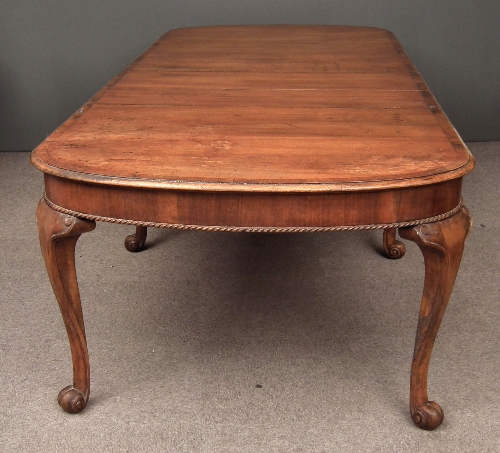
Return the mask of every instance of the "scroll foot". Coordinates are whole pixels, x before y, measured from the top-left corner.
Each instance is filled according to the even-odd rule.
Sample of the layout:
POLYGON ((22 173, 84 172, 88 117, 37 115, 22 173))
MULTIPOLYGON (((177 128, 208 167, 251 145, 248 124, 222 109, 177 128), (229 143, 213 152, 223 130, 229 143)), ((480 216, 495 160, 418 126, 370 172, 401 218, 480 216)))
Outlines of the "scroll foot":
POLYGON ((90 370, 83 316, 75 267, 75 246, 81 234, 85 232, 92 231, 95 227, 95 222, 81 219, 52 210, 43 199, 38 203, 37 214, 37 221, 41 248, 47 272, 64 321, 70 345, 73 367, 73 385, 65 388, 59 395, 58 402, 65 411, 74 413, 79 412, 87 405, 90 389, 90 370))
POLYGON ((470 229, 471 221, 468 210, 464 206, 458 213, 447 219, 432 223, 406 228, 400 228, 399 233, 401 237, 415 242, 421 250, 424 257, 425 267, 424 287, 418 322, 411 372, 410 393, 410 413, 415 424, 421 428, 429 430, 437 428, 442 422, 444 418, 443 409, 436 403, 428 400, 427 389, 427 379, 432 349, 453 288, 460 263, 466 238, 470 229))
POLYGON ((131 252, 138 252, 143 250, 144 248, 147 236, 147 227, 141 226, 137 226, 135 235, 130 235, 126 237, 124 244, 126 249, 131 252))
POLYGON ((387 257, 391 259, 399 259, 403 257, 406 251, 405 245, 400 241, 396 240, 396 228, 390 228, 384 229, 383 236, 383 245, 384 251, 387 257))
POLYGON ((85 407, 87 403, 88 399, 81 391, 77 389, 72 386, 68 386, 61 390, 58 396, 58 403, 66 412, 71 413, 77 413, 82 411, 85 407))
POLYGON ((419 428, 427 430, 433 430, 441 425, 441 424, 444 419, 444 413, 442 409, 438 403, 432 401, 424 404, 415 408, 411 415, 413 421, 419 428))

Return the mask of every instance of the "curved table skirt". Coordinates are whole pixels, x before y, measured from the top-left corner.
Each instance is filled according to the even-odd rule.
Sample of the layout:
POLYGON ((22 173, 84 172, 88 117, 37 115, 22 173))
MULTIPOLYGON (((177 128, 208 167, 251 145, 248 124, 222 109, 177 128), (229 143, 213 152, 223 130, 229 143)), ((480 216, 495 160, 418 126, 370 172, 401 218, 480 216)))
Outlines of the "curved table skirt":
POLYGON ((181 190, 161 190, 132 188, 73 181, 45 174, 46 202, 52 209, 78 217, 93 220, 152 227, 222 231, 281 232, 331 231, 346 230, 396 228, 434 222, 450 217, 461 208, 461 178, 430 185, 373 191, 317 192, 310 193, 250 192, 209 192, 181 190))

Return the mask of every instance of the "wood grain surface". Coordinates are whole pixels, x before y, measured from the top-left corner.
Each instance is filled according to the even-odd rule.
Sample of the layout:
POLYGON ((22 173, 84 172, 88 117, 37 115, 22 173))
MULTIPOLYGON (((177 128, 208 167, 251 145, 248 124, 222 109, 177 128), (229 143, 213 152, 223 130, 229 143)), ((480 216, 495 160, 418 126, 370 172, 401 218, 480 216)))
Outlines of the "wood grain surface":
POLYGON ((183 190, 318 192, 372 190, 431 184, 461 177, 473 168, 473 159, 397 41, 389 31, 374 28, 321 26, 250 26, 246 27, 209 27, 175 30, 164 35, 143 55, 92 99, 33 152, 32 162, 42 171, 55 176, 100 184, 183 190))

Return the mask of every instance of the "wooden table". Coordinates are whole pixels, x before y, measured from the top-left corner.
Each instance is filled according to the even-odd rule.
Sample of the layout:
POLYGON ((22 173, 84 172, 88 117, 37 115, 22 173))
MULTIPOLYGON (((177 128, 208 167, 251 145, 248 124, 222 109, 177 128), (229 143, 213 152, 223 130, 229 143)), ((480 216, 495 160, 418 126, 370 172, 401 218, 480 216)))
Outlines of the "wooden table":
POLYGON ((73 361, 73 384, 60 391, 58 402, 67 412, 80 412, 88 402, 90 378, 88 354, 74 260, 75 245, 80 235, 94 229, 96 220, 137 226, 135 234, 126 239, 127 249, 138 251, 145 245, 147 227, 246 232, 307 232, 376 229, 384 230, 384 247, 389 257, 402 257, 405 245, 395 239, 397 228, 401 237, 416 242, 425 257, 425 280, 411 371, 410 408, 413 421, 423 429, 434 429, 444 420, 441 407, 427 398, 427 372, 434 341, 452 290, 471 220, 461 200, 462 177, 473 169, 474 160, 393 34, 385 30, 359 27, 312 26, 237 26, 179 29, 166 34, 71 117, 32 153, 32 163, 45 174, 45 193, 36 210, 41 246, 48 273, 67 328, 73 361))

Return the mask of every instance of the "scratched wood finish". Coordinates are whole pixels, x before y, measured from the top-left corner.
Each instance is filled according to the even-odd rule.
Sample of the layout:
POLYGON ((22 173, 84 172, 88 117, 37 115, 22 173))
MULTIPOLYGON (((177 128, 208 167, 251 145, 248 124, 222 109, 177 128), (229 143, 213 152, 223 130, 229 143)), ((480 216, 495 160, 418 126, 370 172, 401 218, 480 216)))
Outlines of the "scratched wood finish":
POLYGON ((33 153, 33 163, 45 173, 94 183, 193 190, 257 191, 311 191, 370 190, 430 184, 463 176, 472 168, 474 161, 392 33, 381 29, 347 27, 262 26, 258 27, 211 27, 171 31, 158 40, 148 51, 90 101, 33 153))

